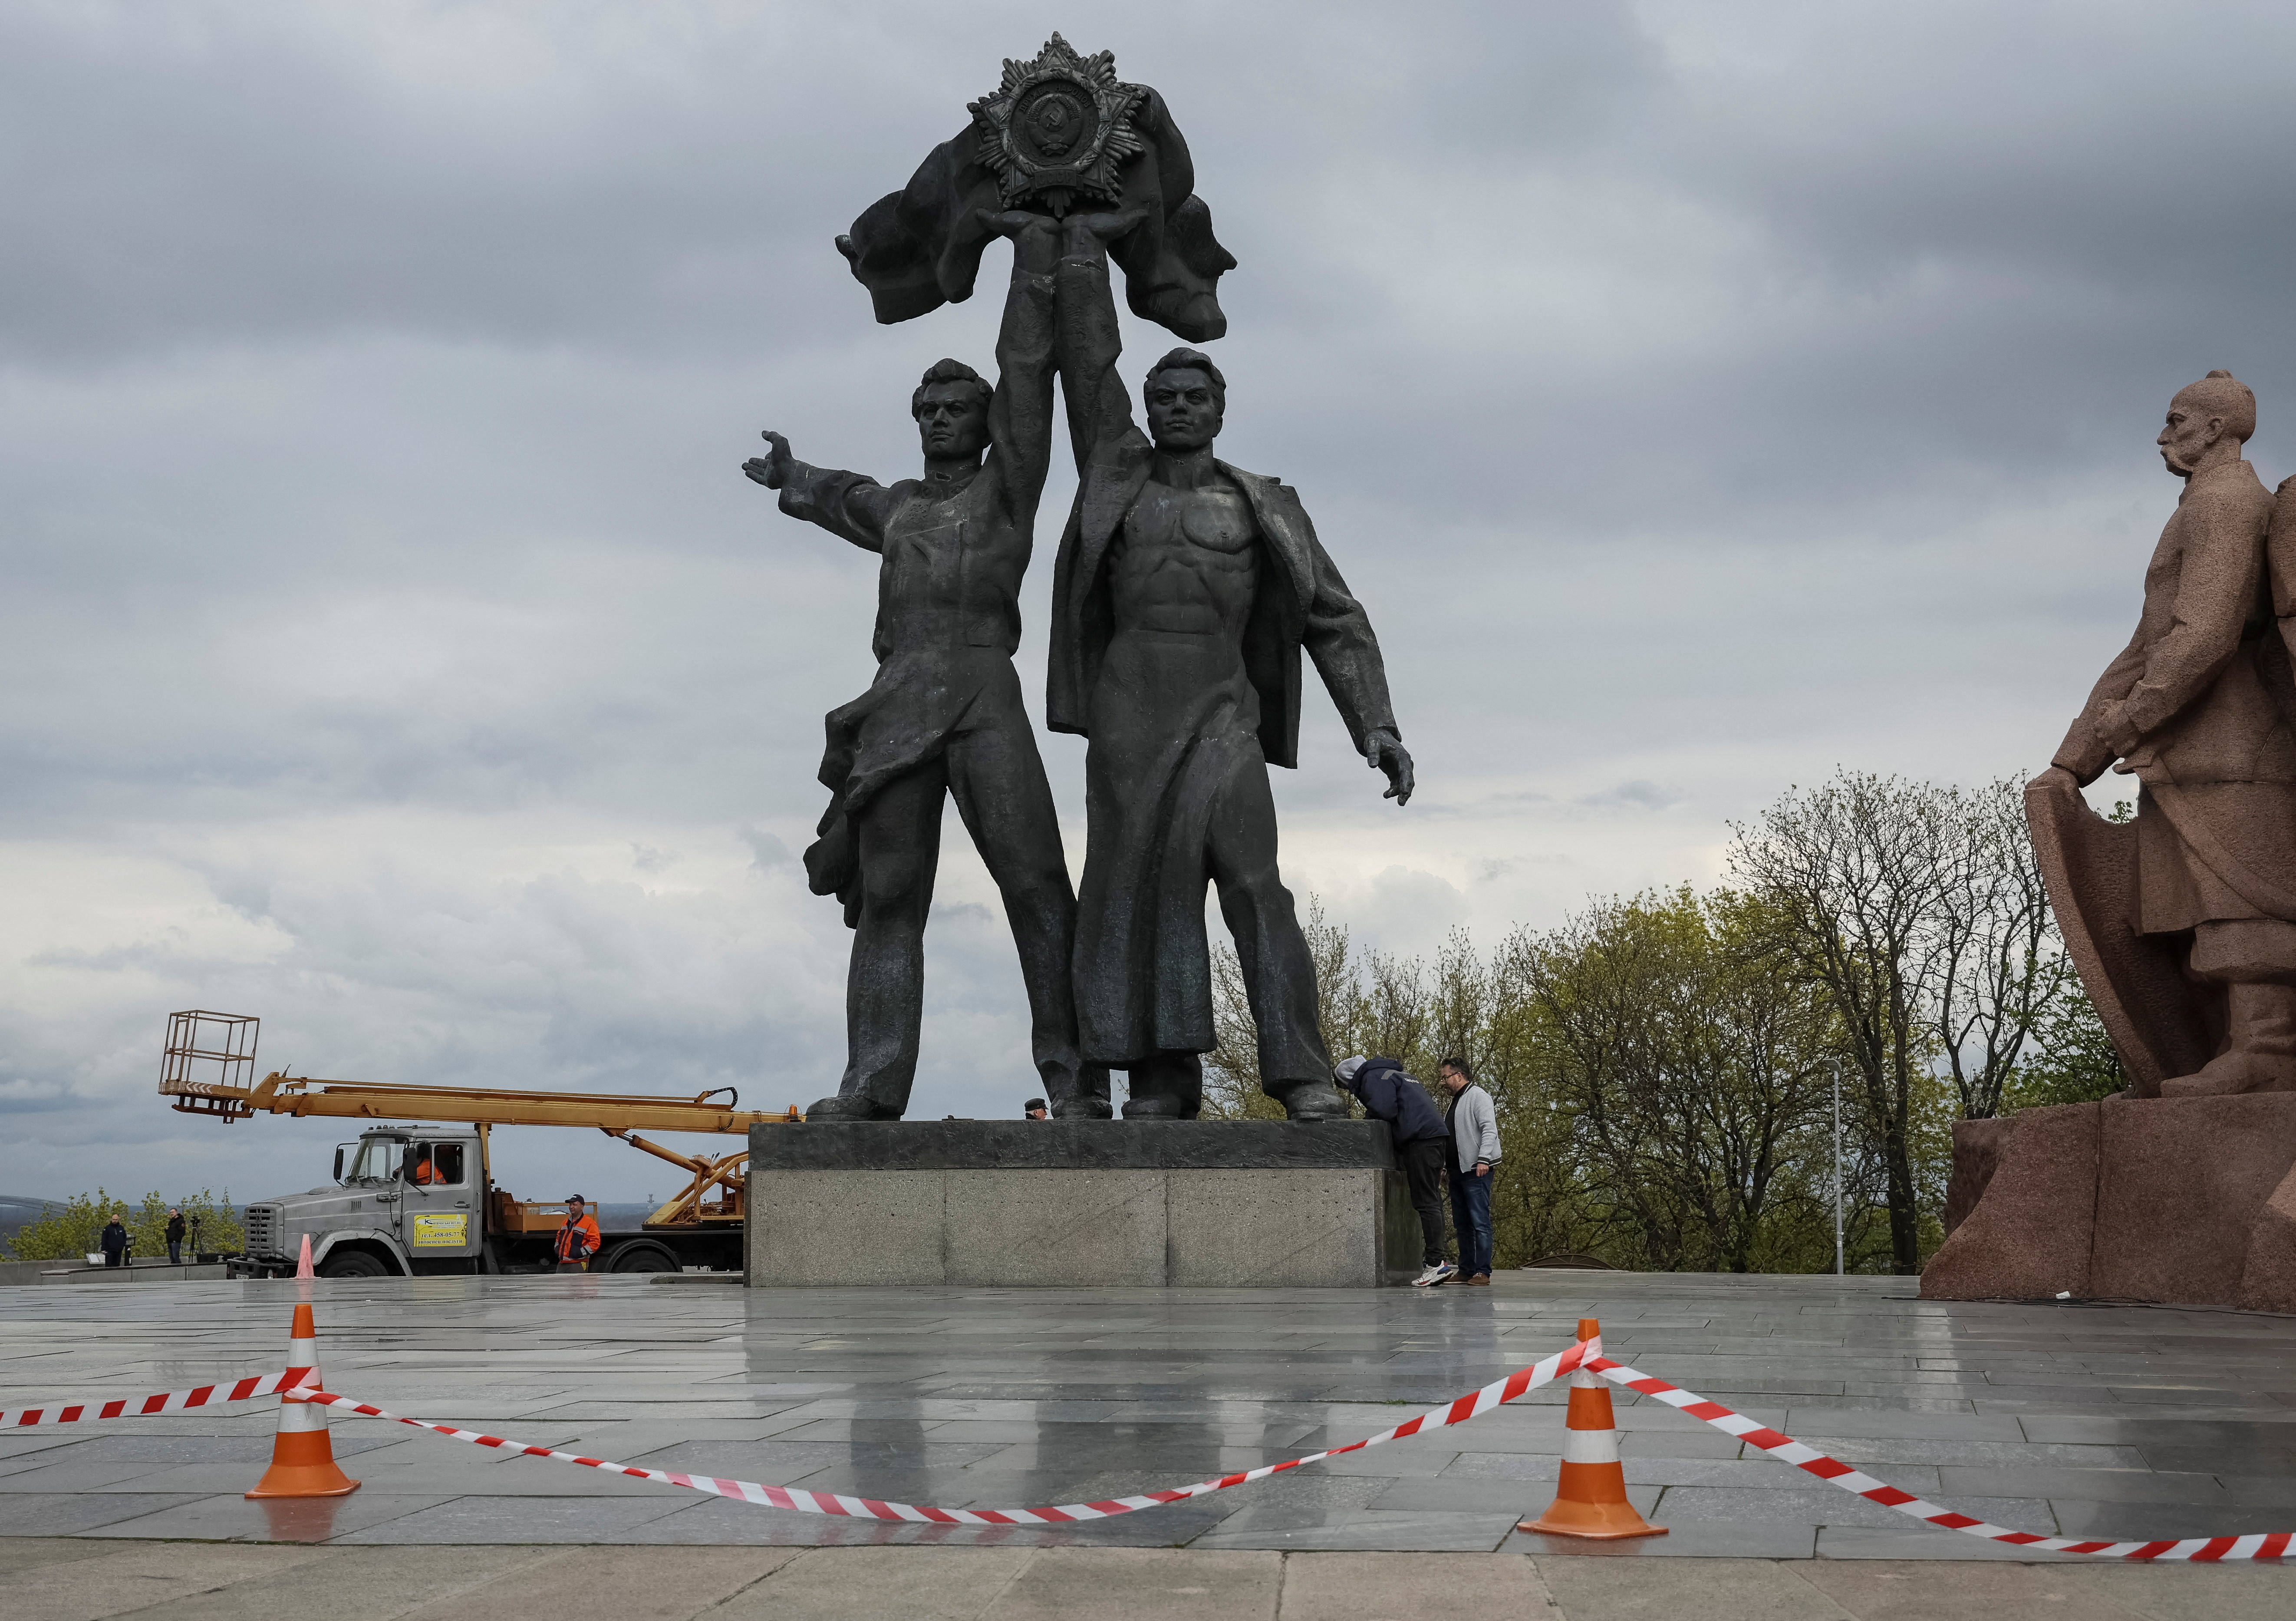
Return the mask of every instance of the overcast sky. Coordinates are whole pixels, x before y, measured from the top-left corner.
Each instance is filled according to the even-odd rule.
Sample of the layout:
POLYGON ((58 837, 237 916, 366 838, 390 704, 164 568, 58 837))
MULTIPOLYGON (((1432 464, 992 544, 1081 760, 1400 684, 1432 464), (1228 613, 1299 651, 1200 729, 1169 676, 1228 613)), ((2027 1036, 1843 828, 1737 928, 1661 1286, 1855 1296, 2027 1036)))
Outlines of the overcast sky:
MULTIPOLYGON (((2218 366, 2257 390, 2263 478, 2295 472, 2293 11, 2283 5, 1710 4, 1007 5, 10 2, 0 9, 0 1193, 308 1187, 340 1126, 185 1121, 154 1096, 166 1013, 193 1005, 262 1016, 262 1061, 319 1076, 686 1092, 731 1083, 747 1104, 806 1104, 836 1085, 848 932, 795 865, 820 809, 821 714, 867 687, 874 560, 779 514, 737 468, 770 425, 808 459, 890 479, 915 470, 908 391, 941 354, 989 363, 1004 249, 972 302, 882 328, 830 243, 1055 29, 1167 96, 1226 246, 1227 459, 1292 482, 1380 632, 1420 793, 1398 810, 1311 691, 1298 772, 1275 771, 1288 878, 1371 944, 1424 952, 1454 926, 1553 926, 1590 895, 1719 876, 1728 821, 1844 765, 1967 784, 2040 766, 2136 617, 2143 564, 2177 492, 2150 446, 2169 393, 2218 366)), ((952 813, 932 929, 918 1116, 1011 1115, 1034 1087, 1016 966, 995 895, 952 813)), ((668 1194, 668 1172, 593 1134, 507 1133, 497 1169, 523 1196, 668 1194)), ((1023 679, 1038 713, 1052 552, 1070 489, 1055 479, 1024 600, 1023 679)), ((1045 741, 1076 868, 1082 864, 1082 743, 1045 741)), ((1128 373, 1172 341, 1127 317, 1128 373)))

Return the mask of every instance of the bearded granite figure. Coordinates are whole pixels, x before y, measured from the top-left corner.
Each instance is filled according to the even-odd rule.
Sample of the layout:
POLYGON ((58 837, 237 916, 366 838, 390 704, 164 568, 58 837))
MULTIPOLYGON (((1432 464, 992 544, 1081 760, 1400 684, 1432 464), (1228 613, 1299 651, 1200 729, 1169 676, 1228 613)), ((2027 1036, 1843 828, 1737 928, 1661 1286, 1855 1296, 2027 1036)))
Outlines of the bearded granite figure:
POLYGON ((2251 391, 2221 370, 2177 393, 2157 442, 2165 465, 2185 486, 2146 569, 2143 610, 2131 642, 2105 669, 2046 773, 2028 787, 2029 817, 2068 945, 2130 1073, 2133 1096, 2192 1096, 2296 1090, 2296 689, 2287 638, 2296 612, 2296 532, 2286 484, 2276 505, 2242 452, 2257 418, 2251 391), (2135 828, 2109 827, 2081 807, 2078 791, 2111 768, 2138 779, 2135 828))

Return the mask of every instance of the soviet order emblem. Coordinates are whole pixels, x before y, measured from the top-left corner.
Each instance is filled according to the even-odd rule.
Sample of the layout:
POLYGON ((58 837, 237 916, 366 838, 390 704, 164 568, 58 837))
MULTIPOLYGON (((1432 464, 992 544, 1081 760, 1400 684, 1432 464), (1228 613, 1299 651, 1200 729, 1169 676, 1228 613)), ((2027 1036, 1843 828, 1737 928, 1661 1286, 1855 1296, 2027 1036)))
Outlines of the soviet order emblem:
POLYGON ((1039 200, 1056 216, 1064 215, 1078 194, 1111 203, 1120 201, 1119 165, 1144 149, 1130 121, 1148 92, 1115 78, 1112 53, 1103 51, 1084 59, 1056 32, 1032 62, 1005 61, 1000 90, 969 105, 980 129, 980 161, 996 174, 1007 208, 1039 200))

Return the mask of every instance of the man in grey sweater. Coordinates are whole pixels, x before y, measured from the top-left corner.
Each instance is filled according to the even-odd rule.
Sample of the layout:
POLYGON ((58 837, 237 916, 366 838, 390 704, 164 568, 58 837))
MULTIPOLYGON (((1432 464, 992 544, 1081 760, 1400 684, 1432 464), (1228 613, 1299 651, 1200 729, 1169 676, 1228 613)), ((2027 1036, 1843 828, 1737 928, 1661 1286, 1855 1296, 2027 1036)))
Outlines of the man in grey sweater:
POLYGON ((1459 1251, 1458 1268, 1450 1283, 1488 1287, 1491 1280, 1493 1231, 1490 1208, 1491 1178, 1502 1155, 1491 1097, 1475 1082, 1467 1058, 1455 1055, 1440 1061, 1439 1078, 1451 1097, 1447 1112, 1452 1148, 1450 1189, 1454 1230, 1459 1251))

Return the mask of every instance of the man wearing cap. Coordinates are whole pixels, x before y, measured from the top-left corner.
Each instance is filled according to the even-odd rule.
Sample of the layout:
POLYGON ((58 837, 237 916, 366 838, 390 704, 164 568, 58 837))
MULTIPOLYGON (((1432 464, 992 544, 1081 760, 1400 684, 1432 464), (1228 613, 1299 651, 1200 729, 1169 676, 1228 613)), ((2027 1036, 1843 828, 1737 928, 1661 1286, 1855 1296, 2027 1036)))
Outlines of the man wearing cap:
POLYGON ((1024 1107, 1024 1118, 1030 1120, 1045 1120, 1050 1118, 1046 1099, 1040 1098, 1034 1098, 1027 1101, 1024 1107))
POLYGON ((567 1200, 567 1221, 555 1236, 554 1251, 558 1271, 586 1271, 589 1259, 601 1248, 601 1234, 595 1220, 586 1213, 584 1197, 576 1194, 567 1200))
POLYGON ((1445 1257, 1441 1187, 1449 1131, 1427 1092, 1391 1057, 1351 1057, 1333 1070, 1336 1084, 1363 1105, 1367 1115, 1390 1125, 1398 1160, 1406 1173, 1410 1200, 1422 1225, 1423 1271, 1414 1282, 1415 1288, 1439 1285, 1456 1271, 1445 1257))

